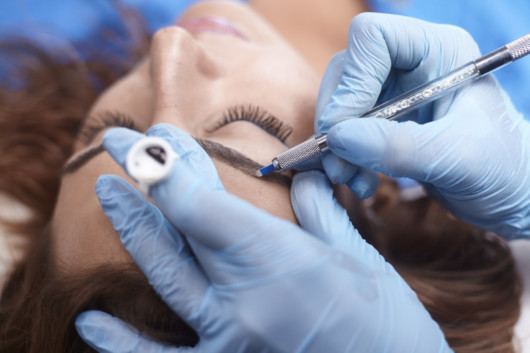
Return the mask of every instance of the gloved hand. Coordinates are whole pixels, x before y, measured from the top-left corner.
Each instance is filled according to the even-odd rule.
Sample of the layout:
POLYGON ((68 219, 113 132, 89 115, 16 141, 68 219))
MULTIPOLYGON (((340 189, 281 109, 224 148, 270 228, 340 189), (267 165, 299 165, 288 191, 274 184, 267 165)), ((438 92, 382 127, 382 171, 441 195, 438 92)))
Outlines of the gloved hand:
MULTIPOLYGON (((480 57, 476 44, 466 32, 455 27, 433 24, 405 17, 379 14, 362 14, 354 19, 351 24, 347 50, 333 59, 322 84, 316 130, 328 133, 327 143, 333 154, 324 165, 326 172, 335 182, 348 183, 359 174, 357 165, 395 177, 408 177, 423 182, 428 192, 444 206, 462 219, 483 228, 494 231, 508 239, 530 236, 530 126, 514 108, 506 94, 491 75, 474 82, 408 115, 406 123, 376 119, 355 119, 376 105, 480 57)), ((365 190, 374 190, 378 179, 367 173, 361 183, 365 190)))
MULTIPOLYGON (((450 352, 442 333, 410 288, 388 263, 369 245, 365 243, 350 223, 344 210, 334 201, 328 180, 322 173, 310 172, 294 177, 293 197, 298 217, 314 236, 294 224, 275 217, 220 189, 215 170, 205 154, 188 135, 169 125, 157 125, 146 133, 166 138, 180 156, 169 179, 150 188, 150 195, 160 208, 155 207, 127 182, 117 176, 101 176, 95 188, 103 209, 120 235, 123 243, 156 290, 169 306, 195 329, 201 339, 195 347, 173 348, 153 342, 116 318, 97 311, 86 312, 77 317, 76 326, 81 336, 99 352, 301 352, 450 352), (321 206, 329 217, 314 217, 315 204, 321 206), (184 234, 196 257, 192 256, 189 248, 177 228, 184 234)), ((144 135, 124 129, 114 129, 104 136, 104 146, 120 165, 124 166, 126 151, 144 135)))

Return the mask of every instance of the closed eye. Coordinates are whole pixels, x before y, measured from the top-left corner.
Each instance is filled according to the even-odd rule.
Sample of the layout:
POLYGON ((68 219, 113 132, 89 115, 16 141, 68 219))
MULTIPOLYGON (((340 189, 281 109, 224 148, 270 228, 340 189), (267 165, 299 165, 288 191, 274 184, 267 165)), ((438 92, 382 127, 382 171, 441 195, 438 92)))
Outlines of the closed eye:
POLYGON ((86 146, 89 145, 100 132, 109 127, 125 127, 136 131, 140 131, 134 122, 133 118, 126 114, 121 112, 104 111, 91 118, 88 119, 89 122, 81 128, 76 138, 86 146))
POLYGON ((256 125, 285 144, 286 140, 294 129, 280 120, 265 110, 259 107, 250 105, 246 106, 241 105, 228 108, 214 128, 208 132, 213 132, 231 123, 238 121, 247 121, 256 125))

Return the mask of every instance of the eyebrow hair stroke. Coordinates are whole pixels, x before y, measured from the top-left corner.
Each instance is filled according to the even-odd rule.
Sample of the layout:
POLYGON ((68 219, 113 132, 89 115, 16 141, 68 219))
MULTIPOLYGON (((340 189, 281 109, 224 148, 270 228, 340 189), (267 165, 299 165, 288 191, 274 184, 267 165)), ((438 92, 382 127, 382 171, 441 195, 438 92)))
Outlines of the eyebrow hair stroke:
POLYGON ((100 144, 97 146, 89 149, 80 154, 74 159, 68 162, 61 168, 60 172, 60 176, 64 176, 66 174, 74 172, 80 168, 91 159, 96 156, 105 151, 105 150, 102 144, 100 144))
MULTIPOLYGON (((245 174, 255 177, 255 170, 260 168, 261 165, 239 152, 233 149, 216 142, 205 139, 198 138, 194 138, 210 157, 227 164, 241 171, 245 174)), ((67 163, 61 170, 61 176, 71 173, 76 171, 96 156, 105 151, 104 146, 101 144, 80 154, 74 159, 67 163)), ((271 173, 259 179, 290 187, 292 181, 291 177, 286 174, 276 173, 271 173)))
MULTIPOLYGON (((255 172, 257 169, 261 168, 261 165, 239 152, 214 141, 198 138, 194 138, 199 145, 204 149, 209 156, 227 164, 237 169, 250 176, 256 177, 255 172)), ((262 180, 264 180, 273 182, 290 187, 292 181, 291 177, 286 174, 278 173, 273 173, 266 175, 271 177, 262 180)))

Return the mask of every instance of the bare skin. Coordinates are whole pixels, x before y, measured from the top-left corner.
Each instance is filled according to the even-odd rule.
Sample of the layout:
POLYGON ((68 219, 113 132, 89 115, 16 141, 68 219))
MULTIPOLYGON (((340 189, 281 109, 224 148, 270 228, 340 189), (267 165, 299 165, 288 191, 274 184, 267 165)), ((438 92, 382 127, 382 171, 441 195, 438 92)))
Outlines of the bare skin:
POLYGON ((371 10, 364 0, 333 0, 333 6, 330 6, 330 0, 250 0, 249 4, 280 32, 310 63, 319 75, 323 75, 328 62, 334 54, 346 48, 349 23, 355 15, 371 10))

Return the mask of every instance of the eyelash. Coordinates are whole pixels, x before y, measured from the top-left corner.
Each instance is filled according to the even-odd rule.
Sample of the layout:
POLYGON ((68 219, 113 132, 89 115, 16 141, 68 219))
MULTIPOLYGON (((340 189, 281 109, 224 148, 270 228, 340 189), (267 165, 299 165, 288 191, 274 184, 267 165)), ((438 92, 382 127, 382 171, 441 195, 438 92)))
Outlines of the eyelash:
POLYGON ((89 144, 96 136, 100 132, 106 128, 111 127, 123 127, 138 131, 138 129, 132 118, 126 114, 119 112, 105 111, 100 113, 88 124, 82 127, 78 135, 78 139, 85 143, 85 144, 89 144))
MULTIPOLYGON (((256 106, 235 106, 227 109, 219 122, 212 131, 219 129, 233 122, 240 121, 247 121, 253 123, 274 136, 284 143, 292 132, 293 128, 285 124, 276 117, 256 106)), ((100 132, 104 129, 110 127, 125 127, 133 130, 140 131, 134 121, 129 115, 119 112, 106 111, 98 114, 89 124, 82 127, 78 135, 78 139, 88 145, 96 136, 100 132)))
POLYGON ((293 129, 292 127, 288 126, 274 116, 258 107, 254 106, 235 106, 229 108, 223 115, 220 121, 212 131, 219 129, 233 122, 240 121, 247 121, 253 123, 274 136, 284 143, 288 136, 292 133, 293 129))

